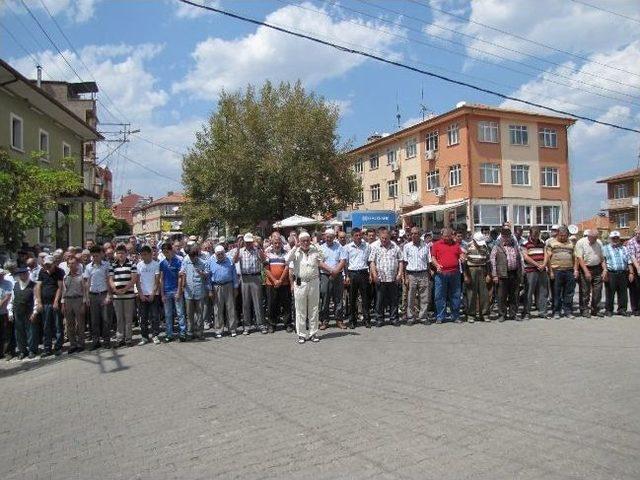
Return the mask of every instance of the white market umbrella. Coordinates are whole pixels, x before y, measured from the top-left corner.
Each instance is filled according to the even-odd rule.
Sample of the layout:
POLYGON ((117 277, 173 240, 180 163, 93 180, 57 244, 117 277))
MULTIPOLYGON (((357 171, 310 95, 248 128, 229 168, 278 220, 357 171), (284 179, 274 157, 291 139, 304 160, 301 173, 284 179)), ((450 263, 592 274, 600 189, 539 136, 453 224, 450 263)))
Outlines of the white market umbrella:
POLYGON ((292 228, 311 225, 319 224, 320 222, 312 218, 299 215, 294 215, 279 221, 273 224, 273 228, 292 228))

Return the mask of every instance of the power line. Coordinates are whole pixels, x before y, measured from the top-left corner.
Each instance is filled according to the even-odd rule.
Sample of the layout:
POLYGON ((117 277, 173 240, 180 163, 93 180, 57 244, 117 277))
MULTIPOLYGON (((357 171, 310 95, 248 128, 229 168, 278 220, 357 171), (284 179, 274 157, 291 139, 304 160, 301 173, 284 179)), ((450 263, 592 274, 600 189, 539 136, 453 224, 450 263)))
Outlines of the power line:
POLYGON ((159 172, 147 166, 142 163, 135 160, 125 155, 120 152, 119 155, 123 157, 126 160, 133 163, 146 170, 154 174, 159 177, 161 177, 174 182, 179 185, 182 185, 182 183, 174 178, 170 177, 159 172))
MULTIPOLYGON (((435 24, 431 24, 430 26, 459 35, 490 46, 498 48, 560 68, 566 71, 571 75, 575 75, 572 69, 560 63, 493 42, 444 26, 435 24)), ((546 73, 576 81, 573 77, 558 74, 554 72, 549 72, 531 65, 505 57, 493 54, 484 50, 473 47, 461 42, 457 42, 450 39, 432 34, 429 35, 447 42, 462 46, 468 49, 473 50, 508 61, 523 65, 546 73)), ((361 3, 423 23, 429 23, 428 20, 400 11, 363 0, 356 0, 361 3)), ((589 72, 583 71, 581 74, 601 80, 605 80, 613 83, 631 88, 640 90, 640 87, 607 77, 589 72)), ((379 17, 338 4, 337 0, 332 0, 334 4, 340 8, 350 10, 376 19, 379 17)), ((423 34, 423 31, 404 27, 408 29, 423 34)), ((393 23, 383 18, 379 18, 382 22, 393 23)), ((594 85, 585 82, 577 81, 593 87, 594 85)), ((468 56, 473 59, 479 60, 475 57, 468 56)), ((594 86, 597 88, 603 88, 598 85, 594 86)))
MULTIPOLYGON (((45 0, 40 0, 40 2, 47 13, 61 34, 64 38, 71 49, 83 66, 91 78, 94 82, 98 83, 91 71, 83 60, 81 56, 74 46, 46 5, 45 0)), ((105 90, 101 90, 105 97, 110 103, 113 107, 122 117, 121 118, 116 117, 106 106, 102 104, 103 108, 114 118, 115 118, 123 123, 127 123, 121 120, 126 117, 111 98, 105 90)))
POLYGON ((640 77, 640 74, 625 70, 611 65, 605 64, 581 55, 574 53, 549 45, 518 35, 496 27, 466 18, 463 16, 452 13, 440 8, 427 4, 421 2, 417 0, 406 0, 412 3, 416 4, 458 19, 466 22, 475 24, 483 27, 518 39, 534 45, 552 50, 556 52, 575 57, 587 62, 592 63, 632 75, 640 77))
POLYGON ((137 138, 146 142, 152 145, 170 152, 175 154, 181 157, 185 156, 186 154, 160 144, 153 141, 142 136, 138 134, 134 134, 133 136, 137 137, 137 138))
POLYGON ((396 61, 388 59, 363 51, 349 48, 308 35, 296 32, 264 22, 241 15, 232 12, 209 6, 200 5, 189 0, 177 0, 183 3, 191 5, 195 7, 204 9, 246 22, 261 26, 327 46, 331 47, 343 52, 358 55, 401 68, 469 88, 505 99, 550 111, 555 113, 572 117, 622 130, 640 133, 640 130, 611 123, 576 114, 519 98, 508 95, 465 82, 452 79, 448 77, 424 70, 396 61))
POLYGON ((598 10, 629 20, 640 23, 640 19, 623 14, 610 10, 604 8, 593 4, 578 0, 569 0, 577 4, 580 4, 598 10))

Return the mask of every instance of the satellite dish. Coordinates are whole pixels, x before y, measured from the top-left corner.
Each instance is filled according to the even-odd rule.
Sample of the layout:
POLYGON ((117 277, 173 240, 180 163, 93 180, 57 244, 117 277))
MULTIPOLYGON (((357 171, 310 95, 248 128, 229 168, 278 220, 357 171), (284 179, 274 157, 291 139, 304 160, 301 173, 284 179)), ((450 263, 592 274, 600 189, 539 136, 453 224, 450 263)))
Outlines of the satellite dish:
POLYGON ((575 235, 578 233, 579 229, 577 225, 572 224, 568 226, 568 230, 571 235, 575 235))
POLYGON ((418 200, 418 194, 415 192, 411 194, 410 197, 413 202, 417 202, 418 200))

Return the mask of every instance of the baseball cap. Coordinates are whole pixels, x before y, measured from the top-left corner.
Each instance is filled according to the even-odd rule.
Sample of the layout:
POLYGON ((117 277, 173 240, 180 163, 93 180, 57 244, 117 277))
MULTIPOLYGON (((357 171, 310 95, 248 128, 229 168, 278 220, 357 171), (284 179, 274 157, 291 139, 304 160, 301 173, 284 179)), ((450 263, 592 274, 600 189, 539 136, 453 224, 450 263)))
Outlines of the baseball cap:
POLYGON ((620 232, 618 231, 613 231, 609 234, 609 238, 619 238, 620 236, 620 232))
POLYGON ((225 248, 221 245, 217 245, 214 249, 214 253, 223 253, 225 252, 225 248))
POLYGON ((248 233, 244 235, 243 240, 246 242, 253 242, 254 240, 254 238, 252 234, 250 233, 248 233))
POLYGON ((486 245, 486 240, 484 234, 481 232, 477 232, 473 234, 473 239, 478 245, 482 246, 486 245))
POLYGON ((553 224, 555 225, 552 225, 551 230, 559 230, 559 226, 557 224, 553 224))
POLYGON ((50 255, 47 255, 44 259, 44 264, 53 264, 54 262, 54 257, 50 255))

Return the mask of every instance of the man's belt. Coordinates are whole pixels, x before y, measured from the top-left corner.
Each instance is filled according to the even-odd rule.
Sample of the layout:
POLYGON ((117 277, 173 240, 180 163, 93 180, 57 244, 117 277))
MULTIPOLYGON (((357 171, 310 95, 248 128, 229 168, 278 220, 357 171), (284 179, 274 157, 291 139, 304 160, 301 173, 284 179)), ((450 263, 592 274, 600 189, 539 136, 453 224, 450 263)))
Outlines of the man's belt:
POLYGON ((425 269, 426 270, 421 270, 407 271, 408 274, 421 274, 426 273, 429 271, 425 269))

